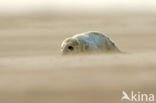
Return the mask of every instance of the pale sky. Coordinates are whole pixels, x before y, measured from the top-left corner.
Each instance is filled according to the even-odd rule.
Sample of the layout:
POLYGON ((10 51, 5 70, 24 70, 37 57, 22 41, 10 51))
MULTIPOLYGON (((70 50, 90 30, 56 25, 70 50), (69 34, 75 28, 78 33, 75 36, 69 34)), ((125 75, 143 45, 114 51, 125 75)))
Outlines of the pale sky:
POLYGON ((0 3, 0 12, 6 11, 8 12, 17 11, 15 12, 26 10, 24 11, 39 10, 37 9, 43 10, 48 9, 55 10, 91 10, 89 11, 96 10, 119 10, 143 10, 152 11, 156 11, 156 0, 1 0, 0 3))

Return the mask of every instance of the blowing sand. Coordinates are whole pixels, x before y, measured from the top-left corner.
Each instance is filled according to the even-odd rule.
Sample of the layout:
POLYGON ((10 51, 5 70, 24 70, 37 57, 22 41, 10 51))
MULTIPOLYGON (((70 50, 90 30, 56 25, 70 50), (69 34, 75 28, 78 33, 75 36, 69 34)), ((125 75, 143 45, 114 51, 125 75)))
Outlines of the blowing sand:
POLYGON ((145 93, 152 93, 156 95, 156 23, 156 15, 147 13, 142 14, 122 13, 117 14, 93 15, 78 15, 76 16, 72 15, 66 16, 68 15, 32 14, 27 14, 12 16, 1 16, 0 19, 1 24, 0 25, 0 99, 1 103, 120 103, 123 90, 127 92, 133 91, 145 93), (64 57, 60 56, 60 46, 65 37, 69 37, 77 33, 85 32, 90 30, 103 32, 113 39, 122 51, 127 52, 124 54, 120 54, 108 55, 104 54, 88 55, 66 56, 64 57))

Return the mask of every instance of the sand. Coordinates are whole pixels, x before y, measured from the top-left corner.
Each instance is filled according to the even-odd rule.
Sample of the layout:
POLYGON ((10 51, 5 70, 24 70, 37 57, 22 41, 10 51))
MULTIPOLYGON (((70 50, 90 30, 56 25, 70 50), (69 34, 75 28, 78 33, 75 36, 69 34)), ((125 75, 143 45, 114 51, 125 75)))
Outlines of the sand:
POLYGON ((156 15, 153 13, 123 13, 108 13, 99 15, 83 14, 71 15, 46 13, 11 15, 1 15, 0 18, 0 91, 0 99, 1 103, 121 103, 122 91, 129 93, 132 91, 144 93, 152 93, 156 95, 156 22, 156 15), (110 55, 102 54, 68 56, 62 57, 60 54, 60 47, 61 43, 64 39, 77 33, 85 32, 87 31, 99 31, 105 33, 114 40, 120 49, 127 53, 123 54, 114 54, 110 55))

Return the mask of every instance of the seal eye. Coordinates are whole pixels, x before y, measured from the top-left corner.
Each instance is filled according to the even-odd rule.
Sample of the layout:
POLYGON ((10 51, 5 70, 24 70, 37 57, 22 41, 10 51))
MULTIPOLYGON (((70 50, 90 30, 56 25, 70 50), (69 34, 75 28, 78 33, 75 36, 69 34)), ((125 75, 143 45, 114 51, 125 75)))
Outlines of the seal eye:
POLYGON ((71 46, 68 46, 69 51, 70 50, 71 50, 75 49, 71 46))

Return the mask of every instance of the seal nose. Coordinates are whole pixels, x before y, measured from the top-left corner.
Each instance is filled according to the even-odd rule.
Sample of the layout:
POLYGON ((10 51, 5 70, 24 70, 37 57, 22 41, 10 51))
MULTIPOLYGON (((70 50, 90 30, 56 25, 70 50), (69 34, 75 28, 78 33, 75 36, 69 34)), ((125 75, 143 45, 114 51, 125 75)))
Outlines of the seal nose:
POLYGON ((62 51, 62 56, 63 56, 67 55, 67 51, 65 50, 62 51))

